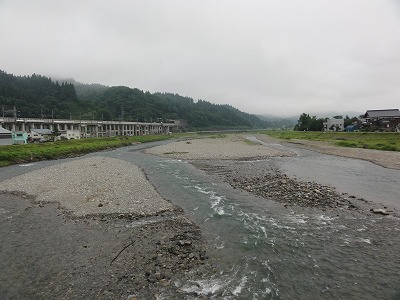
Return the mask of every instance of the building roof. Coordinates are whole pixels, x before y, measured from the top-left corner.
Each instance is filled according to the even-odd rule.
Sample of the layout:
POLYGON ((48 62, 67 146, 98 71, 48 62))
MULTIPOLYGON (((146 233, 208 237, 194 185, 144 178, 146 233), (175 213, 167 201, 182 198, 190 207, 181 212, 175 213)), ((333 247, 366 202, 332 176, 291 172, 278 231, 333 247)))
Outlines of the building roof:
POLYGON ((48 129, 31 129, 31 132, 33 132, 43 135, 51 135, 52 133, 52 131, 48 129))
POLYGON ((386 109, 382 110, 367 110, 366 114, 365 112, 364 118, 371 118, 390 117, 400 117, 400 113, 399 109, 386 109))
POLYGON ((8 130, 0 126, 0 134, 11 134, 11 131, 8 130))

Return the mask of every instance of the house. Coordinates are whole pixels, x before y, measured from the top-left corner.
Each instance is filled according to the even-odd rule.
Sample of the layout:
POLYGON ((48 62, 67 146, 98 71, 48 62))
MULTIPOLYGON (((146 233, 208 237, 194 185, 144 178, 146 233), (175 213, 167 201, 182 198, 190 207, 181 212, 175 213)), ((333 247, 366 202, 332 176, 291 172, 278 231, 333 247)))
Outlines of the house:
POLYGON ((26 144, 28 139, 28 133, 24 131, 13 131, 12 134, 13 144, 26 144))
POLYGON ((0 145, 12 145, 13 143, 12 136, 12 132, 0 126, 0 145))
POLYGON ((52 132, 50 129, 31 129, 31 133, 29 135, 28 140, 32 142, 43 142, 51 140, 52 132))
POLYGON ((80 131, 78 130, 67 130, 63 131, 60 131, 60 138, 63 139, 80 139, 81 137, 80 131))
POLYGON ((361 121, 363 129, 373 131, 377 130, 382 131, 396 131, 400 126, 400 113, 399 109, 385 109, 381 110, 367 110, 363 117, 361 121))
POLYGON ((329 119, 325 122, 323 124, 324 128, 324 131, 342 131, 344 128, 344 119, 338 119, 332 118, 334 119, 329 119))

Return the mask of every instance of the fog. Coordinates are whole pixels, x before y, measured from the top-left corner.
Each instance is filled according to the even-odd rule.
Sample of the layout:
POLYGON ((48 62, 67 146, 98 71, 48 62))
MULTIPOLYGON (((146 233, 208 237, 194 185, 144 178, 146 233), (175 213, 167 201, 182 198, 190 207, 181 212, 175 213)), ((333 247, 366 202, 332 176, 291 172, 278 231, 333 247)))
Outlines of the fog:
POLYGON ((78 1, 24 0, 0 0, 0 35, 4 38, 0 50, 0 69, 16 75, 37 74, 69 78, 85 83, 98 83, 106 85, 123 85, 153 92, 170 92, 222 104, 228 104, 250 113, 286 116, 298 115, 304 112, 312 114, 328 112, 364 112, 368 109, 400 108, 400 1, 380 0, 345 0, 328 1, 312 0, 253 1, 201 0, 181 1, 175 0, 123 1, 87 0, 78 1))

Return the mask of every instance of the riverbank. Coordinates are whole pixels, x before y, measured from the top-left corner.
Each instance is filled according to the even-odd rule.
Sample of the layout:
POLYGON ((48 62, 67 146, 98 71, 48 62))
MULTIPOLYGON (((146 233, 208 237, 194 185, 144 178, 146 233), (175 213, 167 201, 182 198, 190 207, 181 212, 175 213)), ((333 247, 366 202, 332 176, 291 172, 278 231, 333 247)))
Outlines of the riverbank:
POLYGON ((356 133, 334 132, 329 133, 307 132, 270 132, 267 134, 260 134, 256 137, 261 140, 273 141, 274 140, 284 145, 294 145, 298 147, 326 154, 352 158, 365 160, 387 168, 400 170, 400 151, 398 151, 400 144, 400 135, 397 133, 356 133), (389 148, 398 150, 387 151, 389 148))
POLYGON ((217 159, 236 160, 241 159, 245 160, 260 159, 271 157, 295 156, 295 153, 284 149, 278 149, 268 145, 262 145, 259 143, 247 140, 245 134, 224 134, 207 138, 195 139, 184 141, 177 141, 161 146, 148 149, 145 152, 150 154, 173 158, 187 160, 210 159, 217 159))
POLYGON ((400 170, 400 152, 358 148, 348 148, 321 141, 311 141, 302 139, 288 140, 283 140, 264 134, 251 134, 266 144, 262 145, 246 140, 246 137, 250 134, 230 134, 214 138, 200 139, 170 143, 161 147, 152 148, 146 151, 151 154, 180 159, 187 159, 191 160, 204 159, 247 159, 247 160, 281 156, 296 156, 294 152, 279 148, 273 147, 274 144, 290 145, 326 154, 365 160, 387 168, 400 170))
MULTIPOLYGON (((257 164, 251 164, 251 161, 263 160, 275 157, 295 156, 295 152, 286 149, 280 145, 289 144, 264 134, 253 135, 264 145, 253 142, 249 142, 246 138, 247 134, 237 134, 233 135, 222 136, 218 139, 200 139, 187 142, 175 142, 146 150, 147 153, 168 157, 188 160, 194 165, 210 174, 218 176, 233 187, 244 190, 255 195, 281 202, 288 206, 295 205, 306 207, 314 207, 322 209, 341 209, 365 211, 372 209, 379 213, 398 215, 397 211, 389 209, 378 203, 374 204, 350 194, 339 193, 332 187, 326 186, 312 182, 308 182, 289 177, 277 168, 268 164, 261 167, 257 164)), ((320 142, 309 142, 301 141, 300 146, 310 150, 328 154, 365 160, 390 168, 399 169, 400 165, 400 153, 386 151, 337 147, 320 142)))
POLYGON ((400 152, 380 150, 357 148, 351 148, 336 146, 329 143, 318 141, 294 140, 286 143, 290 144, 294 144, 298 147, 326 154, 339 156, 358 159, 369 161, 373 163, 381 166, 387 168, 400 170, 400 152))
MULTIPOLYGON (((216 271, 212 253, 198 226, 189 220, 181 209, 166 199, 159 194, 140 168, 123 160, 99 156, 78 158, 34 171, 0 182, 0 238, 3 242, 0 251, 0 294, 9 298, 26 299, 36 298, 47 299, 75 299, 79 298, 112 299, 178 299, 182 292, 179 279, 188 280, 195 274, 199 278, 212 278, 216 271)), ((276 200, 283 211, 291 211, 295 206, 310 207, 315 211, 331 210, 335 214, 345 210, 344 214, 360 216, 359 212, 370 213, 365 209, 368 203, 349 194, 340 194, 330 187, 290 178, 272 164, 273 160, 286 159, 297 154, 278 145, 278 141, 265 135, 264 145, 246 139, 246 135, 228 135, 218 137, 175 142, 145 150, 145 152, 166 157, 186 160, 220 182, 225 181, 235 188, 260 197, 276 200), (258 164, 259 159, 266 163, 258 164)), ((210 291, 199 289, 191 295, 203 300, 210 291)), ((114 156, 119 158, 122 153, 118 152, 114 156)), ((128 151, 124 155, 134 154, 128 151)))
POLYGON ((337 132, 331 131, 327 132, 309 131, 265 131, 263 133, 269 136, 289 141, 311 141, 324 142, 332 145, 344 147, 367 149, 394 151, 400 152, 400 144, 399 133, 395 132, 343 132, 341 131, 337 132))
POLYGON ((0 167, 2 167, 14 164, 29 163, 38 161, 80 156, 89 153, 98 151, 107 150, 139 143, 149 142, 163 140, 171 138, 171 135, 147 135, 143 136, 121 136, 101 138, 90 138, 71 140, 65 140, 53 142, 0 146, 0 167))
POLYGON ((0 182, 0 237, 2 244, 0 251, 0 294, 7 299, 155 299, 161 295, 175 295, 177 287, 176 280, 184 278, 190 270, 196 269, 199 274, 213 270, 207 259, 207 247, 197 226, 186 218, 181 209, 163 198, 150 183, 141 169, 121 160, 97 156, 89 158, 78 159, 34 171, 0 182))

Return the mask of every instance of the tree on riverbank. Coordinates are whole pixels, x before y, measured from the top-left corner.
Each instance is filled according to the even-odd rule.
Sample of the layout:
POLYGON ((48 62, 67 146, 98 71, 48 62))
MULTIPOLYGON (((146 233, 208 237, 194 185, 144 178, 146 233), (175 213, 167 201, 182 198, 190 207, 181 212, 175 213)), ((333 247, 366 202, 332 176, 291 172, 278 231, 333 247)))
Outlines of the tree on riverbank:
POLYGON ((294 130, 297 131, 322 131, 323 129, 323 124, 325 120, 326 119, 321 118, 317 119, 316 116, 310 116, 309 114, 303 113, 299 118, 298 123, 295 125, 294 130))

